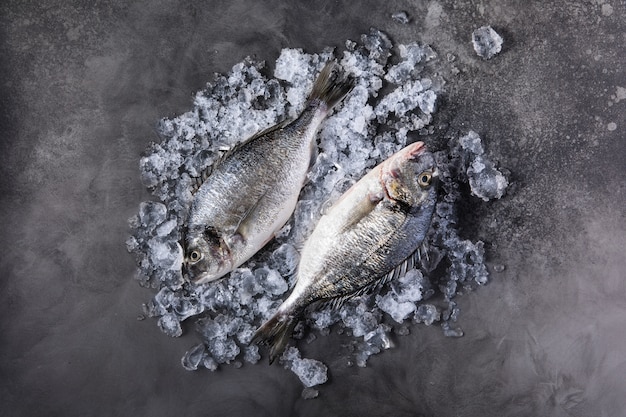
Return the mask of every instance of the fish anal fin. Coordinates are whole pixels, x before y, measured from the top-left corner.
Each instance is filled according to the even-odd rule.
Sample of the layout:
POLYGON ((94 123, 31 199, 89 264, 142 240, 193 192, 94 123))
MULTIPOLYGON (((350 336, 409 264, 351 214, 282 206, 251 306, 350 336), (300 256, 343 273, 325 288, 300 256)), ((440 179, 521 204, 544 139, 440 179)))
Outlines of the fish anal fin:
POLYGON ((353 299, 355 299, 366 294, 369 294, 375 291, 378 287, 384 283, 385 275, 382 278, 374 281, 360 288, 354 292, 343 296, 337 297, 323 301, 319 305, 319 309, 329 308, 335 310, 340 308, 347 302, 353 299))
POLYGON ((421 257, 419 249, 417 250, 393 269, 378 279, 370 283, 350 294, 325 301, 321 304, 321 308, 329 307, 333 309, 338 309, 347 301, 372 292, 381 287, 385 284, 406 274, 410 270, 415 268, 419 265, 421 257))

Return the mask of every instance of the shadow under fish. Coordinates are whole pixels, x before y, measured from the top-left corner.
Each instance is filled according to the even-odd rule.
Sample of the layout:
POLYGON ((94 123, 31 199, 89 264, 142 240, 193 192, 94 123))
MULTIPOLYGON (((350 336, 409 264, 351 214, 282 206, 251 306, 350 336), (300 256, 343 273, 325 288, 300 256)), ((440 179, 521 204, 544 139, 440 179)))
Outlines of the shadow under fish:
POLYGON ((273 316, 256 331, 251 342, 270 346, 270 364, 284 350, 295 326, 309 308, 315 308, 321 304, 329 304, 336 308, 348 299, 369 292, 379 285, 399 275, 415 262, 420 247, 429 229, 432 216, 436 205, 438 174, 433 155, 427 151, 423 142, 416 142, 402 149, 374 168, 348 190, 340 198, 319 221, 314 230, 303 246, 295 288, 273 316))

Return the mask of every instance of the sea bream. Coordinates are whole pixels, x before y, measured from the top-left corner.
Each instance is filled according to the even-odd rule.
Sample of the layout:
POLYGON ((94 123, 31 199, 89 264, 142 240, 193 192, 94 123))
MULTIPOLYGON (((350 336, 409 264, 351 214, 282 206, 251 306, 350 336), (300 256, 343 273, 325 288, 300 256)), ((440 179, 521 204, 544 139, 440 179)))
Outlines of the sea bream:
POLYGON ((298 321, 309 307, 314 308, 322 303, 337 306, 347 299, 366 292, 406 270, 409 263, 415 262, 415 256, 428 231, 436 202, 438 173, 433 155, 427 151, 423 142, 416 142, 402 149, 374 168, 348 190, 321 218, 302 248, 294 289, 272 317, 257 330, 252 341, 270 346, 270 363, 283 351, 298 321))
POLYGON ((354 80, 344 74, 337 63, 330 61, 319 74, 302 113, 292 122, 279 124, 263 131, 234 147, 209 169, 194 195, 183 240, 185 254, 183 262, 183 274, 187 280, 199 284, 219 279, 245 262, 264 246, 287 221, 293 212, 316 146, 316 133, 322 121, 333 107, 353 88, 354 80))

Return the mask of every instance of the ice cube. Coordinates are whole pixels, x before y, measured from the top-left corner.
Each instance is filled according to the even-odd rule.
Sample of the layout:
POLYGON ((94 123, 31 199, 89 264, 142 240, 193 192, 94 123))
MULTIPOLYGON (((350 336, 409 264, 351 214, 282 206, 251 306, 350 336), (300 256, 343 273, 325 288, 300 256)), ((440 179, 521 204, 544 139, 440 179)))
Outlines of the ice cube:
POLYGON ((156 232, 157 236, 161 237, 165 237, 169 235, 176 227, 177 223, 176 219, 173 218, 163 223, 158 227, 157 226, 156 232))
POLYGON ((464 334, 462 330, 463 329, 457 328, 459 327, 453 328, 451 327, 448 322, 446 322, 442 324, 442 327, 444 335, 444 336, 449 337, 462 337, 464 334))
POLYGON ((485 59, 490 59, 501 51, 503 40, 501 36, 490 26, 483 26, 472 32, 472 42, 475 52, 481 57, 485 59))
POLYGON ((218 364, 227 363, 235 359, 240 352, 239 346, 230 338, 213 338, 208 343, 208 349, 212 357, 218 364))
POLYGON ((293 373, 297 375, 305 387, 311 387, 325 383, 328 379, 327 374, 327 367, 321 362, 313 359, 301 358, 299 350, 294 347, 288 347, 283 354, 281 360, 285 365, 286 368, 290 369, 293 373))
POLYGON ((255 344, 247 346, 244 349, 244 360, 249 363, 254 364, 258 362, 261 358, 261 355, 260 355, 258 346, 255 344))
POLYGON ((409 22, 409 17, 406 11, 400 11, 395 13, 391 16, 393 20, 399 23, 404 24, 410 23, 409 22))
POLYGON ((197 370, 202 363, 206 355, 206 348, 203 342, 196 345, 187 351, 185 355, 181 359, 181 364, 185 369, 190 371, 197 370))
POLYGON ((379 308, 391 316, 396 322, 401 323, 412 313, 415 311, 416 307, 415 303, 407 301, 403 302, 398 301, 397 297, 392 293, 388 293, 383 296, 376 298, 376 302, 379 308))
POLYGON ((488 201, 492 199, 499 199, 504 195, 509 182, 500 171, 496 169, 493 163, 481 156, 477 156, 468 168, 467 173, 472 194, 480 198, 484 201, 488 201))
POLYGON ((180 321, 174 313, 166 313, 158 319, 158 324, 159 328, 166 334, 171 337, 178 337, 182 335, 182 329, 180 325, 180 321))
POLYGON ((417 309, 415 316, 416 321, 421 322, 427 325, 432 325, 435 321, 439 321, 440 317, 440 313, 434 305, 430 304, 421 304, 417 309))
POLYGON ((288 243, 284 243, 277 248, 272 254, 268 263, 268 267, 272 269, 276 269, 281 276, 290 276, 295 273, 299 260, 299 254, 293 245, 288 243))
POLYGON ((475 155, 482 155, 484 152, 480 136, 474 131, 470 130, 466 135, 462 136, 459 140, 459 142, 462 148, 463 149, 475 155))
POLYGON ((150 249, 150 260, 155 267, 164 270, 176 270, 181 268, 183 259, 183 252, 182 248, 178 242, 167 239, 167 238, 156 237, 149 240, 148 245, 150 249))
POLYGON ((167 213, 167 209, 165 205, 161 203, 149 201, 140 203, 139 214, 139 219, 143 227, 149 226, 153 227, 157 226, 163 222, 166 218, 167 213))
POLYGON ((266 267, 262 267, 254 271, 255 276, 259 283, 266 293, 274 295, 280 295, 284 293, 288 290, 288 286, 285 280, 276 270, 270 269, 266 267))

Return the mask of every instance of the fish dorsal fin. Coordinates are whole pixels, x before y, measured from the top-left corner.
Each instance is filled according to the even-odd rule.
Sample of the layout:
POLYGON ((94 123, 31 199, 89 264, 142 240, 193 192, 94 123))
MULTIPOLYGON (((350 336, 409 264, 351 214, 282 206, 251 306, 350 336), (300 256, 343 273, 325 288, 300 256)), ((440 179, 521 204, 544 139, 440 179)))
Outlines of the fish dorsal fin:
POLYGON ((276 124, 268 127, 256 133, 252 136, 235 144, 227 150, 225 152, 213 165, 215 166, 222 161, 241 148, 241 147, 250 142, 275 131, 282 129, 289 124, 289 120, 284 120, 276 124))
POLYGON ((221 154, 213 163, 202 171, 198 177, 192 177, 192 194, 195 194, 200 187, 219 165, 232 154, 234 153, 246 144, 260 137, 268 134, 274 131, 284 128, 289 122, 285 120, 277 124, 264 129, 258 132, 249 138, 239 142, 228 148, 218 150, 221 154))
MULTIPOLYGON (((263 136, 272 132, 278 130, 282 129, 289 124, 289 120, 284 120, 272 126, 270 126, 258 132, 248 139, 244 141, 241 142, 241 144, 251 141, 261 136, 263 136)), ((239 146, 239 144, 238 144, 234 146, 239 146)))
POLYGON ((214 168, 217 161, 211 165, 203 170, 202 171, 199 176, 191 177, 191 191, 192 195, 195 194, 202 185, 211 174, 214 168))

